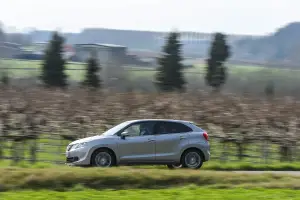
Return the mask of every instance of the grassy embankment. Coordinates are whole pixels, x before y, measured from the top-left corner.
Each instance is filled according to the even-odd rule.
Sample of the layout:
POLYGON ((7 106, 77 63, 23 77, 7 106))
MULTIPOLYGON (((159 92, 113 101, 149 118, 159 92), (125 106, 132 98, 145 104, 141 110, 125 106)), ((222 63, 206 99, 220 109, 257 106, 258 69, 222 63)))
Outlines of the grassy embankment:
POLYGON ((51 167, 53 168, 35 169, 9 168, 0 168, 0 187, 2 191, 34 189, 35 190, 46 189, 64 191, 78 186, 93 189, 155 189, 189 185, 193 184, 199 186, 209 188, 263 188, 300 189, 300 176, 295 175, 281 174, 248 174, 229 172, 220 172, 192 170, 144 169, 136 169, 128 167, 122 167, 106 169, 99 169, 91 168, 87 169, 71 167, 51 167))
POLYGON ((300 197, 300 177, 295 175, 265 174, 241 174, 230 172, 216 172, 192 170, 170 170, 148 169, 135 169, 126 167, 107 169, 87 169, 64 167, 58 168, 34 169, 8 168, 4 168, 0 169, 0 190, 1 188, 0 198, 8 200, 22 199, 26 200, 45 199, 87 199, 91 200, 100 198, 119 199, 194 199, 198 198, 217 199, 257 199, 263 197, 269 199, 296 199, 300 197))
MULTIPOLYGON (((269 164, 264 164, 244 162, 223 163, 216 161, 211 161, 204 163, 204 164, 200 170, 204 170, 227 171, 300 171, 300 164, 299 162, 289 163, 283 163, 277 162, 269 164)), ((25 168, 40 169, 52 167, 59 167, 63 166, 63 164, 59 165, 54 164, 45 162, 38 162, 34 164, 30 164, 32 163, 25 161, 27 162, 21 162, 17 165, 14 167, 25 168)), ((155 166, 149 165, 151 166, 134 166, 131 168, 138 169, 166 169, 166 166, 162 165, 155 166)), ((4 168, 12 166, 12 161, 6 160, 4 161, 0 161, 0 168, 4 168)), ((63 158, 61 161, 64 162, 63 158)))

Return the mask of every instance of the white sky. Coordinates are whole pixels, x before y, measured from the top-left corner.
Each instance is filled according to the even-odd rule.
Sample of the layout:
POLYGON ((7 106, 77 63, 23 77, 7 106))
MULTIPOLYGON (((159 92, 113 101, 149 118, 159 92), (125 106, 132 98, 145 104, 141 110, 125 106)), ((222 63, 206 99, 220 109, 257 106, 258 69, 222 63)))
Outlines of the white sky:
POLYGON ((295 21, 300 21, 300 0, 83 0, 1 0, 0 5, 0 20, 6 25, 17 27, 19 29, 23 29, 27 27, 34 27, 38 29, 46 29, 48 30, 59 29, 63 31, 78 31, 84 28, 93 27, 146 30, 169 31, 175 28, 181 31, 192 31, 207 32, 222 31, 227 33, 248 34, 267 34, 288 23, 295 21))

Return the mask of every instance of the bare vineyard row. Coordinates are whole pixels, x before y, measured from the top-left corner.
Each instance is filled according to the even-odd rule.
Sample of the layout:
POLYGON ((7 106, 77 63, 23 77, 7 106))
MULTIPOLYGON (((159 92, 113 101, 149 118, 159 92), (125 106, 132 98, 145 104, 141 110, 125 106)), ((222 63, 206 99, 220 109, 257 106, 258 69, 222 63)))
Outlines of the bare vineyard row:
POLYGON ((24 89, 2 88, 0 92, 0 126, 1 142, 8 140, 17 142, 28 140, 32 141, 38 138, 40 134, 58 134, 65 140, 72 140, 103 131, 109 127, 126 120, 141 118, 165 118, 190 120, 207 130, 211 138, 217 138, 225 152, 228 145, 235 145, 240 159, 242 159, 247 145, 255 143, 263 144, 262 150, 265 155, 272 145, 277 144, 282 159, 294 160, 300 140, 300 102, 291 98, 268 99, 258 98, 249 98, 225 94, 212 94, 203 92, 179 94, 173 93, 164 94, 154 93, 113 93, 105 91, 94 92, 80 89, 60 91, 37 88, 24 89))

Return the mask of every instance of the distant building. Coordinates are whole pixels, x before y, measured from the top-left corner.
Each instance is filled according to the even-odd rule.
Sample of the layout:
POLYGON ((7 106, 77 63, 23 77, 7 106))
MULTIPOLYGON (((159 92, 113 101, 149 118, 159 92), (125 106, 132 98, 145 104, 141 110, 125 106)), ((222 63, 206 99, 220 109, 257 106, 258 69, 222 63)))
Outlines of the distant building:
POLYGON ((102 69, 100 73, 101 75, 102 73, 102 80, 107 83, 111 81, 111 80, 120 79, 124 76, 124 69, 122 66, 126 63, 127 53, 127 47, 119 45, 109 44, 98 44, 89 43, 85 44, 76 44, 75 46, 76 56, 78 60, 82 62, 86 62, 89 57, 93 54, 97 57, 102 69))
POLYGON ((45 51, 48 45, 48 42, 36 42, 32 44, 32 50, 37 54, 44 54, 45 51))
POLYGON ((21 46, 20 44, 5 42, 0 42, 0 58, 6 58, 10 59, 15 57, 16 56, 21 53, 21 46))
MULTIPOLYGON (((43 55, 44 54, 46 49, 47 49, 49 43, 47 42, 36 42, 32 44, 31 50, 34 51, 35 54, 43 55)), ((65 43, 64 50, 63 48, 64 52, 63 54, 64 58, 64 59, 68 60, 69 59, 73 56, 75 55, 75 51, 72 45, 66 44, 65 43)))

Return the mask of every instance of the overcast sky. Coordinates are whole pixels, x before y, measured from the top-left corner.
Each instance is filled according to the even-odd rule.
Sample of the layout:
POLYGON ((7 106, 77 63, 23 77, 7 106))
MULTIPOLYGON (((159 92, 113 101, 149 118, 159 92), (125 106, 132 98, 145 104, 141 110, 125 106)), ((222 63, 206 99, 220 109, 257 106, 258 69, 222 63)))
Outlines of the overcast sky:
POLYGON ((64 31, 78 31, 84 28, 93 27, 146 30, 168 31, 175 29, 182 31, 190 31, 209 32, 222 31, 227 33, 248 34, 254 34, 259 35, 269 33, 286 24, 295 21, 300 21, 300 0, 1 0, 0 5, 0 20, 6 25, 18 27, 20 29, 31 27, 50 30, 57 29, 64 31))

